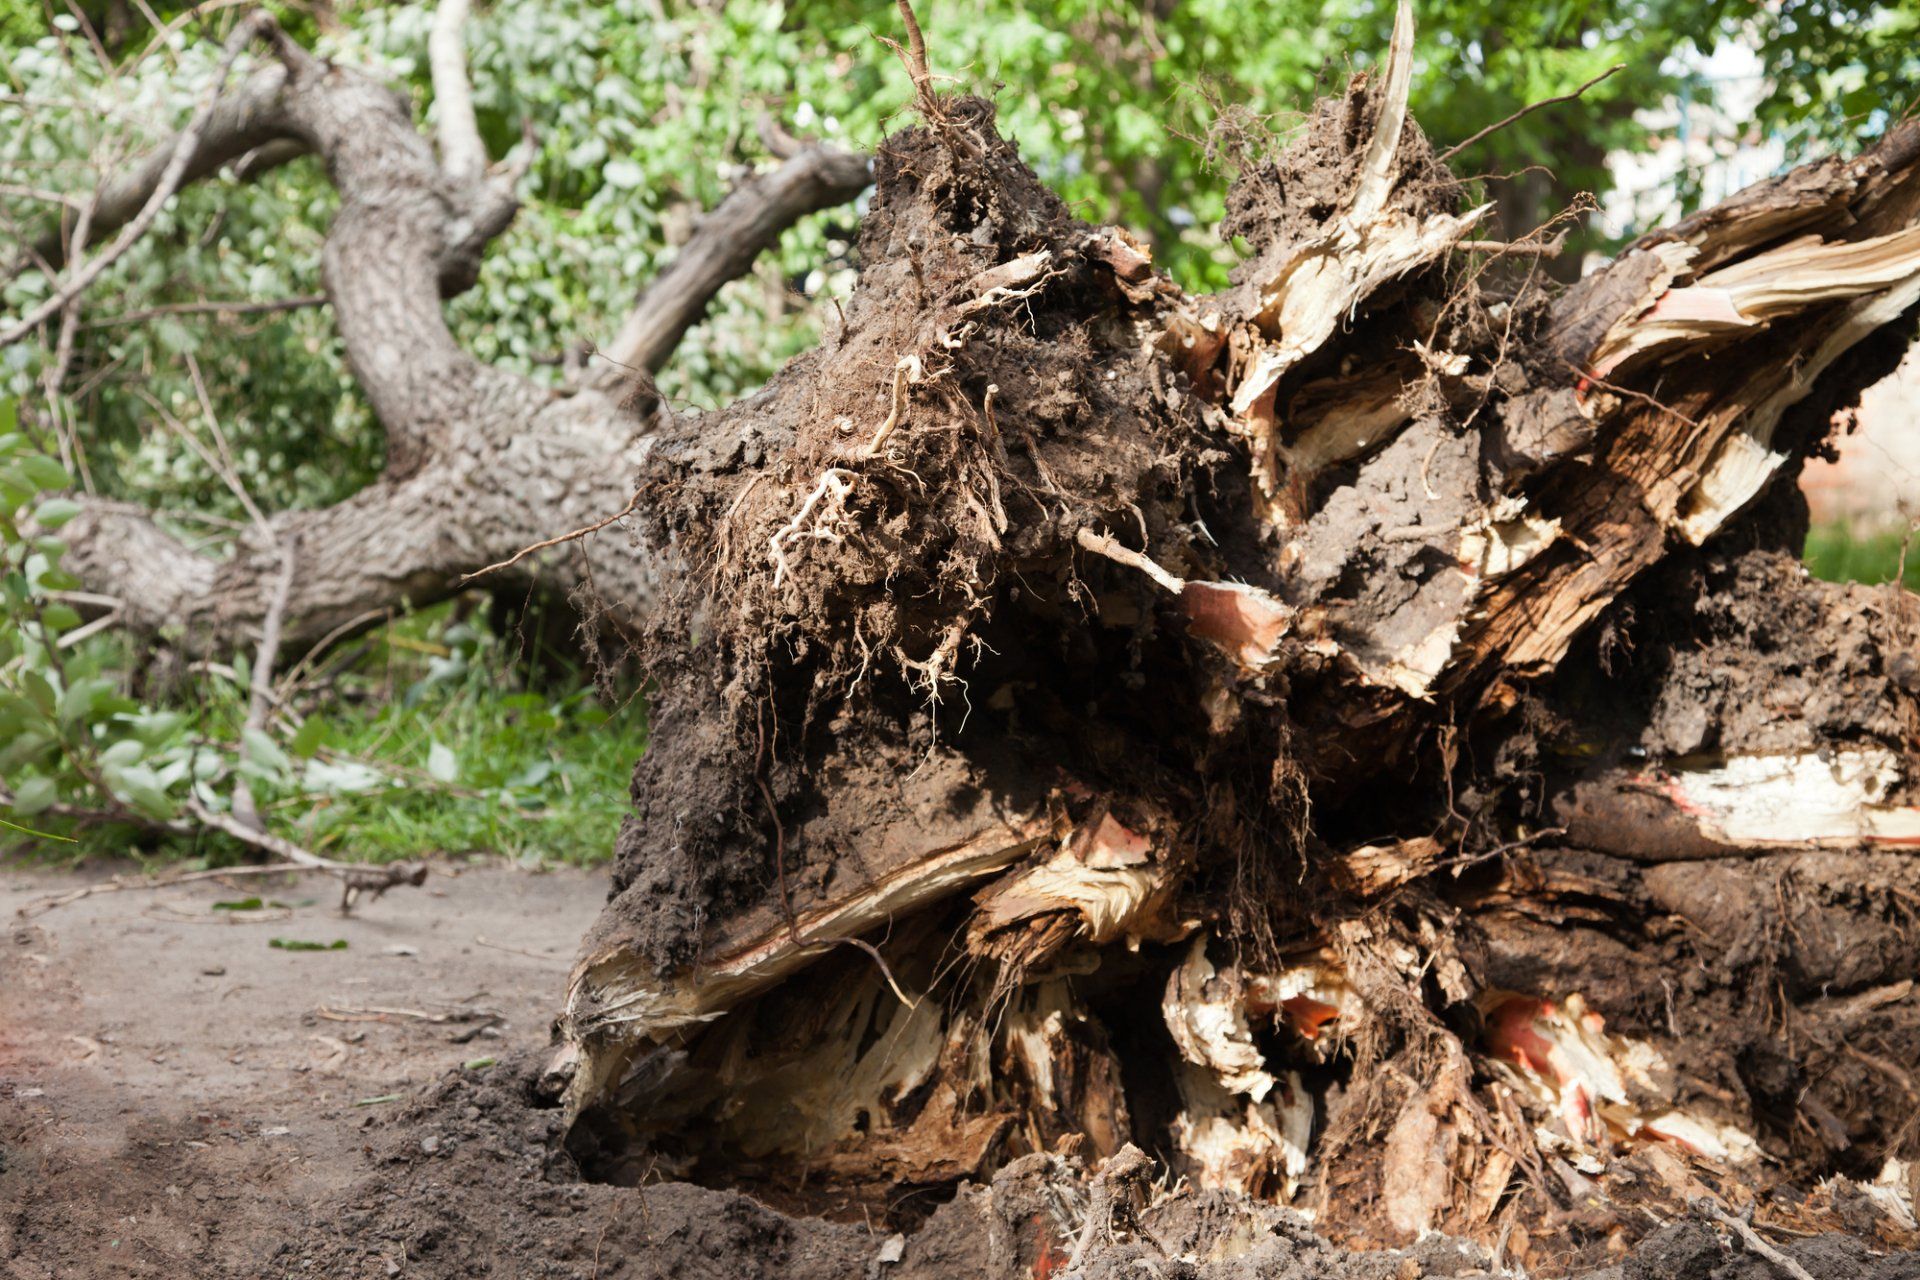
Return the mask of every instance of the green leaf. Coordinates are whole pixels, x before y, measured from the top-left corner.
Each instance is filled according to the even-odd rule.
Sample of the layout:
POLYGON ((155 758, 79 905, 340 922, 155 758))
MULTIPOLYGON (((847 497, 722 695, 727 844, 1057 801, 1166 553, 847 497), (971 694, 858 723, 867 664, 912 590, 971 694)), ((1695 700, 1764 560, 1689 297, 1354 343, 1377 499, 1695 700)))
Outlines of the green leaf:
POLYGON ((286 752, 264 731, 256 729, 245 729, 242 735, 242 751, 243 757, 278 776, 284 776, 291 772, 292 762, 286 752))
POLYGON ((79 503, 69 498, 56 497, 47 499, 38 504, 34 511, 34 521, 43 528, 50 530, 60 528, 80 513, 81 507, 79 503))
POLYGON ((58 800, 59 788, 54 778, 34 774, 22 780, 15 789, 12 810, 19 817, 33 817, 45 811, 58 800))
POLYGON ((175 816, 175 807, 155 773, 145 766, 135 765, 107 772, 107 780, 119 798, 145 816, 160 821, 169 821, 175 816))
POLYGON ((56 720, 65 729, 92 718, 99 703, 115 691, 112 682, 100 677, 83 677, 73 681, 57 701, 56 720))
POLYGON ((243 899, 227 901, 217 901, 213 903, 211 909, 217 911, 252 911, 261 909, 264 905, 262 899, 256 896, 243 899))
POLYGON ((296 732, 289 746, 290 753, 293 757, 304 760, 311 759, 330 736, 329 725, 319 716, 315 715, 306 719, 296 732))
POLYGON ((39 619, 50 635, 56 636, 77 627, 81 621, 80 615, 71 606, 59 603, 46 605, 41 611, 39 619))
POLYGON ((388 778, 376 769, 357 761, 347 760, 333 762, 315 758, 308 761, 299 782, 304 790, 319 794, 348 794, 369 791, 387 784, 388 778))
POLYGON ((101 753, 101 764, 113 768, 123 768, 139 764, 146 754, 146 744, 136 738, 123 738, 110 743, 101 753))
POLYGON ((44 491, 59 490, 70 487, 72 481, 65 468, 52 458, 41 455, 29 455, 20 459, 18 465, 20 472, 37 488, 44 491))
POLYGON ((52 716, 56 708, 58 699, 51 684, 38 672, 31 670, 21 672, 20 681, 22 690, 33 706, 46 716, 52 716))
POLYGON ((270 940, 269 946, 276 949, 300 952, 317 952, 347 950, 350 944, 344 939, 337 939, 331 943, 325 943, 295 939, 275 938, 270 940))
POLYGON ((157 747, 172 737, 189 721, 184 713, 173 711, 145 711, 130 716, 126 722, 130 730, 138 740, 150 747, 157 747))
POLYGON ((552 775, 554 767, 553 760, 543 757, 528 763, 510 777, 505 784, 510 788, 521 789, 537 787, 552 775))

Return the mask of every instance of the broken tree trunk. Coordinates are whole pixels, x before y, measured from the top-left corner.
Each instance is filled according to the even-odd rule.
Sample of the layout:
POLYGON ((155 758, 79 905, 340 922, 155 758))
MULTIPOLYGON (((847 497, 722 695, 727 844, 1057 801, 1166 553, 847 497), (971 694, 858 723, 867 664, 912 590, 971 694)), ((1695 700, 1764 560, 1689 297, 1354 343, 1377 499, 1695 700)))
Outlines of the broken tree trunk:
MULTIPOLYGON (((295 649, 369 625, 405 606, 429 604, 465 588, 475 573, 566 532, 604 523, 626 509, 653 430, 651 379, 718 292, 804 215, 851 200, 869 185, 867 158, 822 145, 781 145, 779 166, 746 182, 708 215, 602 351, 605 361, 559 392, 472 358, 447 328, 441 302, 474 284, 483 252, 512 223, 521 168, 507 164, 485 172, 457 36, 466 5, 446 0, 441 17, 455 38, 437 39, 433 64, 440 110, 439 156, 415 128, 408 99, 360 70, 316 59, 265 19, 252 19, 275 58, 215 104, 200 129, 165 145, 99 192, 92 233, 102 238, 132 220, 169 182, 214 177, 224 168, 317 154, 342 197, 323 255, 324 282, 353 373, 385 431, 388 461, 378 482, 333 508, 278 513, 243 534, 223 560, 195 551, 164 528, 156 512, 90 499, 66 529, 67 565, 87 586, 90 608, 109 599, 122 624, 141 634, 167 633, 191 652, 242 645, 262 625, 287 546, 298 552, 284 613, 286 642, 295 649)), ((570 594, 587 587, 586 612, 625 626, 652 597, 653 565, 616 534, 545 550, 483 580, 486 586, 570 594)), ((31 260, 59 266, 65 250, 61 235, 50 233, 31 260)))
POLYGON ((1488 232, 1406 111, 1412 21, 1403 7, 1391 56, 1235 184, 1225 230, 1251 247, 1228 292, 1184 296, 1123 231, 1079 224, 1019 161, 979 99, 923 97, 924 124, 884 144, 846 324, 756 396, 711 418, 672 420, 646 460, 646 531, 673 571, 644 648, 660 692, 607 907, 573 974, 554 1080, 566 1082, 574 1156, 597 1178, 676 1176, 752 1189, 790 1207, 916 1219, 936 1193, 1037 1152, 1111 1156, 1133 1141, 1198 1188, 1307 1207, 1349 1241, 1402 1241, 1439 1228, 1564 1264, 1627 1242, 1698 1195, 1717 1196, 1792 1230, 1833 1222, 1908 1241, 1920 1018, 1920 605, 1897 590, 1814 584, 1793 558, 1805 526, 1792 482, 1835 416, 1905 348, 1920 290, 1920 123, 1898 125, 1872 153, 1802 168, 1642 241, 1571 289, 1545 288, 1530 257, 1460 246, 1488 232))

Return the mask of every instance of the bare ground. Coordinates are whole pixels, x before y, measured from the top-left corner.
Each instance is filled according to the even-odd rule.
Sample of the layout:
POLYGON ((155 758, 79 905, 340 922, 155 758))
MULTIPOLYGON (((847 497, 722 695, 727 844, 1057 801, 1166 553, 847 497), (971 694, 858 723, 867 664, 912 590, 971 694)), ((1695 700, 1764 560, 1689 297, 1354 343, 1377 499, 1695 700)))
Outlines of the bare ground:
MULTIPOLYGON (((9 865, 0 879, 0 1278, 22 1280, 110 1277, 509 1277, 931 1280, 954 1275, 1042 1277, 1068 1270, 1100 1184, 1073 1159, 1039 1155, 1015 1162, 983 1186, 967 1185, 904 1239, 869 1221, 790 1218, 738 1192, 653 1180, 641 1188, 586 1183, 563 1148, 558 1110, 538 1097, 550 1026, 576 942, 605 895, 602 876, 573 870, 533 874, 496 865, 438 869, 424 890, 392 893, 343 920, 327 881, 260 878, 96 895, 26 918, 19 907, 108 878, 114 867, 61 871, 9 865), (287 906, 240 914, 213 906, 256 896, 287 906), (349 945, 306 953, 272 948, 273 937, 349 945)), ((1435 1235, 1411 1250, 1347 1253, 1326 1244, 1297 1214, 1212 1193, 1161 1189, 1131 1230, 1091 1240, 1081 1272, 1092 1280, 1141 1272, 1216 1280, 1378 1280, 1505 1274, 1482 1251, 1435 1235)), ((1593 1280, 1649 1280, 1657 1276, 1758 1280, 1786 1274, 1700 1222, 1675 1221, 1593 1280)), ((1914 1255, 1884 1254, 1855 1239, 1825 1235, 1785 1246, 1814 1276, 1912 1280, 1914 1255)))
POLYGON ((98 895, 25 919, 15 913, 25 903, 105 878, 115 867, 75 872, 11 866, 0 883, 0 1273, 7 1277, 385 1274, 385 1267, 342 1273, 305 1267, 298 1246, 323 1206, 366 1174, 362 1149, 405 1104, 401 1102, 430 1080, 519 1046, 542 1045, 577 941, 605 895, 602 875, 572 870, 536 874, 493 865, 437 870, 424 889, 396 891, 342 919, 331 881, 261 877, 98 895), (291 910, 242 914, 213 907, 254 896, 291 904, 291 910), (348 943, 347 949, 305 953, 271 948, 271 938, 348 943), (446 1021, 356 1010, 411 1009, 446 1021))

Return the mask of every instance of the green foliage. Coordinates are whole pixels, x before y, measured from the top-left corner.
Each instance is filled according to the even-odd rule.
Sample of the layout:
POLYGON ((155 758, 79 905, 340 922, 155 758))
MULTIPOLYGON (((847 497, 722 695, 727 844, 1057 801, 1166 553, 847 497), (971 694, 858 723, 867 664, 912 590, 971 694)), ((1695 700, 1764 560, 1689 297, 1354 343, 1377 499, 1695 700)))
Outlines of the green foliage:
POLYGON ((1909 590, 1920 591, 1920 529, 1894 530, 1861 534, 1845 523, 1816 527, 1809 532, 1802 556, 1813 576, 1830 581, 1850 581, 1877 584, 1901 579, 1909 590))
POLYGON ((77 510, 71 501, 56 495, 72 483, 64 467, 36 449, 18 429, 13 401, 0 401, 0 692, 0 778, 12 822, 56 823, 58 809, 83 794, 91 807, 136 821, 165 822, 175 817, 179 794, 212 771, 213 764, 192 741, 179 740, 173 730, 184 716, 148 712, 123 694, 122 681, 102 659, 103 645, 74 645, 82 619, 64 595, 80 586, 59 564, 66 549, 57 532, 77 510))
POLYGON ((586 687, 555 695, 514 676, 511 645, 480 628, 435 616, 384 637, 377 666, 372 654, 326 711, 309 717, 287 745, 292 755, 336 785, 288 804, 283 811, 310 846, 331 856, 383 860, 418 856, 429 851, 495 851, 530 861, 592 861, 608 856, 623 813, 630 771, 647 744, 644 707, 636 701, 609 713, 586 687), (376 785, 359 785, 369 769, 382 777, 376 785))
MULTIPOLYGON (((519 220, 489 255, 478 285, 450 306, 457 332, 478 356, 551 380, 562 351, 605 337, 696 216, 767 158, 756 135, 758 117, 771 112, 803 133, 866 148, 905 120, 908 78, 877 36, 900 34, 893 6, 871 0, 498 0, 478 11, 469 36, 477 111, 495 157, 506 155, 529 123, 539 146, 519 220)), ((191 356, 255 496, 268 508, 331 503, 365 484, 381 465, 380 432, 350 378, 325 308, 258 316, 160 315, 135 324, 114 321, 182 302, 289 297, 320 293, 319 252, 335 198, 316 162, 305 159, 247 183, 201 183, 176 198, 152 234, 95 288, 62 412, 85 423, 89 472, 105 490, 161 506, 235 517, 233 496, 159 425, 200 416, 191 356)), ((1228 177, 1203 144, 1231 116, 1282 136, 1316 91, 1330 91, 1384 49, 1393 7, 1387 0, 1186 1, 1177 5, 1121 0, 922 0, 936 67, 952 86, 995 92, 1006 128, 1045 179, 1086 216, 1147 231, 1163 264, 1190 286, 1219 286, 1233 258, 1213 234, 1228 177)), ((1551 195, 1532 177, 1504 186, 1515 218, 1541 217, 1571 191, 1604 187, 1606 154, 1649 141, 1631 113, 1683 87, 1672 53, 1733 37, 1755 43, 1775 81, 1757 124, 1790 135, 1796 153, 1872 135, 1917 88, 1913 8, 1788 2, 1757 9, 1741 0, 1554 1, 1436 0, 1423 4, 1414 109, 1429 133, 1446 143, 1623 63, 1581 101, 1534 112, 1462 155, 1465 172, 1508 173, 1546 164, 1559 176, 1551 195)), ((100 60, 72 12, 44 17, 34 0, 0 0, 10 91, 0 114, 0 226, 44 226, 51 207, 23 191, 80 192, 183 121, 210 81, 228 11, 159 40, 128 36, 115 60, 100 60)), ((850 281, 854 211, 836 209, 798 225, 753 276, 728 288, 662 379, 669 396, 707 406, 746 392, 806 345, 850 281)), ((340 4, 323 24, 296 8, 283 15, 326 54, 384 69, 431 115, 425 48, 432 5, 340 4)), ((32 396, 46 352, 0 355, 0 392, 32 396)), ((0 290, 0 311, 12 312, 45 294, 46 280, 29 271, 0 290)), ((1686 86, 1702 102, 1713 85, 1686 86)))
POLYGON ((1912 113, 1920 96, 1920 11, 1908 0, 1892 4, 1818 0, 1790 0, 1750 11, 1771 91, 1760 108, 1761 124, 1789 135, 1801 147, 1831 142, 1859 145, 1879 136, 1891 121, 1912 113))
MULTIPOLYGON (((0 807, 7 831, 118 852, 131 843, 225 858, 238 846, 177 821, 191 804, 225 812, 236 780, 244 777, 272 829, 312 848, 370 861, 483 849, 536 860, 589 860, 605 856, 623 811, 627 776, 645 746, 645 718, 637 705, 610 716, 575 676, 556 681, 566 693, 538 692, 514 671, 507 646, 480 627, 449 620, 448 611, 404 621, 366 643, 359 663, 328 674, 328 696, 310 693, 313 673, 286 673, 281 712, 264 731, 245 728, 250 677, 245 660, 207 666, 165 703, 136 700, 129 652, 113 634, 83 635, 80 615, 62 596, 79 585, 60 568, 59 526, 73 514, 68 474, 13 429, 0 434, 0 807)), ((12 401, 0 401, 0 427, 11 427, 12 401)))

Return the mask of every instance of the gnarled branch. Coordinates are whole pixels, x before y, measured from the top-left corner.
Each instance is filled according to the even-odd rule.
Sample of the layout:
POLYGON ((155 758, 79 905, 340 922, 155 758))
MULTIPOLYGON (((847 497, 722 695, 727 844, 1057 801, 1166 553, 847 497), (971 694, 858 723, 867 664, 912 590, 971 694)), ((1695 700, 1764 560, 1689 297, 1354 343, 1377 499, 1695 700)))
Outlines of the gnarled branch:
POLYGON ((776 168, 743 184, 702 220, 697 230, 641 297, 612 340, 600 349, 612 363, 597 375, 603 387, 620 383, 630 368, 658 372, 689 328, 700 320, 718 289, 747 272, 760 253, 773 246, 786 229, 808 214, 848 202, 871 183, 867 157, 819 143, 801 146, 776 168))

